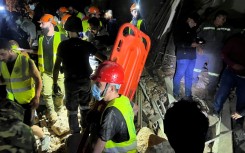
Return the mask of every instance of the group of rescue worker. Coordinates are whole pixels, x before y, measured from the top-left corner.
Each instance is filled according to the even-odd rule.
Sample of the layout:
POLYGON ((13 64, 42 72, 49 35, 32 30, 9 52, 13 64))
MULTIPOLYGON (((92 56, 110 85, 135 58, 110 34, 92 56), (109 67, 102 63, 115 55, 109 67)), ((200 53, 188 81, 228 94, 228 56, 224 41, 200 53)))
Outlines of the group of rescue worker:
POLYGON ((193 92, 192 94, 193 87, 200 88, 205 88, 207 94, 201 98, 212 105, 211 110, 213 115, 220 118, 223 106, 229 95, 231 90, 236 90, 237 101, 235 112, 232 112, 232 118, 236 120, 243 120, 245 109, 245 97, 242 93, 245 80, 244 81, 245 63, 240 59, 245 57, 243 51, 245 45, 241 45, 244 41, 244 27, 234 28, 226 23, 228 14, 225 10, 216 10, 213 20, 207 20, 201 21, 201 17, 196 13, 188 13, 183 19, 182 23, 174 28, 174 41, 176 49, 176 69, 173 81, 173 93, 175 98, 178 99, 193 100, 193 92), (180 83, 183 76, 185 80, 185 90, 183 95, 181 95, 180 88, 180 83), (200 72, 207 72, 207 82, 200 72), (230 44, 230 40, 234 40, 234 39, 238 41, 230 44), (239 49, 234 46, 240 46, 239 49))
MULTIPOLYGON (((114 43, 119 26, 115 18, 113 18, 112 10, 105 11, 104 18, 107 22, 101 19, 101 12, 97 7, 93 6, 85 8, 84 14, 74 6, 64 7, 58 7, 57 16, 46 12, 37 20, 42 32, 38 36, 37 47, 37 61, 33 61, 28 55, 19 50, 26 46, 35 47, 36 35, 30 32, 27 39, 11 37, 1 29, 0 47, 0 82, 4 85, 4 90, 1 90, 0 117, 0 123, 5 131, 0 134, 1 141, 7 147, 0 147, 0 151, 10 151, 13 147, 19 152, 37 152, 33 134, 37 135, 42 141, 43 151, 48 149, 46 142, 51 140, 41 132, 37 132, 38 127, 33 124, 33 115, 39 104, 40 100, 44 101, 49 122, 53 125, 66 107, 70 131, 72 135, 87 131, 91 133, 89 145, 85 152, 136 152, 136 131, 134 123, 134 116, 137 111, 137 105, 129 100, 126 96, 119 94, 119 90, 124 81, 124 71, 121 65, 107 60, 111 53, 111 47, 114 43), (94 71, 91 67, 91 56, 95 57, 99 65, 94 71), (89 105, 92 100, 99 101, 94 106, 89 105), (23 138, 22 144, 12 140, 23 138), (22 133, 8 137, 10 133, 22 133), (20 47, 16 46, 11 40, 15 40, 20 47), (16 131, 7 131, 12 126, 16 131), (81 116, 80 123, 78 117, 79 111, 81 116), (28 43, 20 43, 24 40, 28 43)), ((197 15, 191 14, 186 18, 185 23, 188 27, 174 33, 175 45, 177 49, 177 66, 174 81, 174 95, 177 100, 180 96, 180 80, 185 74, 185 100, 191 100, 192 96, 191 88, 193 71, 200 72, 203 67, 207 68, 210 79, 209 88, 210 95, 214 96, 223 64, 221 50, 225 41, 231 34, 232 28, 224 26, 228 14, 223 11, 218 11, 213 22, 205 22, 199 26, 199 20, 197 15)), ((232 115, 235 120, 244 116, 244 95, 242 94, 244 82, 244 65, 242 49, 244 49, 244 30, 243 37, 239 37, 239 45, 234 42, 229 43, 241 46, 236 54, 229 58, 232 53, 232 49, 229 45, 224 49, 222 55, 228 65, 221 77, 229 79, 221 81, 225 93, 220 89, 214 99, 215 112, 219 114, 231 88, 239 86, 237 91, 238 101, 237 112, 232 115), (225 81, 230 81, 229 87, 225 86, 225 81)), ((144 21, 140 18, 136 3, 129 8, 133 18, 129 22, 142 31, 147 32, 144 21)), ((27 17, 19 17, 9 18, 14 20, 17 29, 24 31, 33 31, 33 23, 27 21, 27 17)), ((32 3, 29 9, 33 10, 38 3, 32 3)), ((7 31, 16 31, 6 26, 7 31)), ((132 34, 129 29, 128 34, 132 34)))
MULTIPOLYGON (((87 119, 89 114, 92 119, 96 118, 97 126, 94 134, 95 138, 91 143, 91 148, 90 152, 136 152, 136 132, 134 122, 134 117, 137 105, 132 102, 125 96, 118 93, 120 87, 124 82, 124 71, 120 64, 111 61, 107 61, 109 54, 103 51, 104 47, 114 42, 118 28, 116 29, 117 24, 115 19, 113 18, 111 10, 106 11, 105 16, 109 20, 106 26, 102 25, 102 21, 99 20, 100 12, 98 8, 94 6, 87 8, 86 16, 74 7, 60 7, 57 11, 58 19, 53 15, 44 13, 38 21, 41 29, 41 33, 38 38, 37 47, 37 65, 25 52, 21 52, 19 47, 14 46, 8 38, 0 38, 0 69, 1 85, 4 85, 6 94, 1 94, 1 101, 6 101, 0 108, 2 110, 10 109, 6 113, 13 111, 20 105, 23 110, 18 112, 22 116, 18 121, 19 127, 23 126, 22 122, 30 127, 23 128, 22 134, 16 136, 18 139, 26 137, 25 133, 31 138, 23 143, 30 143, 29 148, 14 142, 10 144, 5 134, 0 134, 1 141, 10 147, 1 148, 0 151, 9 151, 14 148, 21 152, 36 152, 36 145, 34 145, 32 132, 36 135, 33 120, 34 112, 38 107, 41 100, 45 102, 48 119, 51 124, 55 123, 62 112, 63 107, 65 104, 71 134, 81 133, 86 128, 90 129, 91 120, 87 119), (99 60, 100 65, 93 74, 89 60, 92 54, 99 60), (101 106, 97 107, 96 111, 91 111, 89 104, 92 99, 92 95, 101 106), (79 126, 78 112, 82 113, 79 126), (109 33, 114 34, 109 39, 109 33), (4 106, 10 107, 8 103, 11 103, 11 109, 4 106), (100 116, 94 116, 94 114, 100 114, 100 116)), ((137 17, 138 11, 134 3, 130 9, 133 16, 131 23, 140 28, 142 23, 141 19, 137 21, 137 17)), ((45 139, 42 132, 40 138, 45 139)), ((47 146, 41 151, 47 151, 47 146)), ((9 131, 14 133, 15 131, 9 131)))

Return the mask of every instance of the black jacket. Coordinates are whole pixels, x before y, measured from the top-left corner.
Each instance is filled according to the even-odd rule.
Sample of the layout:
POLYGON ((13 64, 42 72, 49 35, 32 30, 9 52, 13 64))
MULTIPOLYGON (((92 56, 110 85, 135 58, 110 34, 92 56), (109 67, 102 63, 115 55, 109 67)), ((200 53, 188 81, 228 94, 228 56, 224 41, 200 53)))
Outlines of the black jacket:
POLYGON ((186 24, 184 24, 179 26, 174 29, 174 41, 176 49, 176 56, 177 60, 180 59, 195 59, 196 57, 196 48, 191 47, 191 44, 196 41, 195 40, 197 36, 196 29, 197 29, 196 27, 192 28, 191 28, 186 24))

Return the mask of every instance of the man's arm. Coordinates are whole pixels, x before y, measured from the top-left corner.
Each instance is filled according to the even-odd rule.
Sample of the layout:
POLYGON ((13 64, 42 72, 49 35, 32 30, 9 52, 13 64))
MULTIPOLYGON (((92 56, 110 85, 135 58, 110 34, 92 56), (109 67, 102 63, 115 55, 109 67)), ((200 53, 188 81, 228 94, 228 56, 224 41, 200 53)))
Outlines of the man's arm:
POLYGON ((95 147, 93 151, 93 153, 102 153, 103 150, 106 142, 104 141, 100 138, 98 138, 96 142, 95 147))
POLYGON ((35 82, 35 95, 31 101, 32 107, 32 108, 36 109, 37 108, 39 104, 39 100, 42 88, 42 82, 40 74, 34 62, 30 59, 29 59, 30 75, 34 80, 35 82))

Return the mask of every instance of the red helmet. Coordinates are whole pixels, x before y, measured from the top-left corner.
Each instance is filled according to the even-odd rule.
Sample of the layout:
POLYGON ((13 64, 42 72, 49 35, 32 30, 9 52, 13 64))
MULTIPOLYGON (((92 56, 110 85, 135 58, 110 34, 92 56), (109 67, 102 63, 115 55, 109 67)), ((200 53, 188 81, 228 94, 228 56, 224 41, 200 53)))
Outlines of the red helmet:
POLYGON ((93 14, 95 14, 100 13, 98 8, 94 6, 92 6, 88 9, 88 13, 93 14))
POLYGON ((106 61, 102 63, 101 63, 95 73, 91 78, 93 80, 97 82, 103 82, 119 84, 123 84, 124 78, 124 71, 122 67, 118 63, 110 61, 106 61))

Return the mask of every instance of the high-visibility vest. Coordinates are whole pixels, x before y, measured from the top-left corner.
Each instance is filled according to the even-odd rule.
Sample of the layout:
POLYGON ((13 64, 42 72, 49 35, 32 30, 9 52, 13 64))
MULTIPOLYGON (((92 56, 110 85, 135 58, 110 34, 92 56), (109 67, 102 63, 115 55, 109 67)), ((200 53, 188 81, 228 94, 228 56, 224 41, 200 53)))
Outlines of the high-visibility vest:
MULTIPOLYGON (((142 19, 138 19, 140 20, 137 20, 137 24, 136 25, 137 29, 139 29, 139 31, 141 27, 141 23, 144 21, 142 19)), ((130 23, 132 24, 132 20, 130 23)))
POLYGON ((82 21, 85 16, 83 13, 80 12, 77 12, 79 13, 75 16, 81 19, 82 21))
POLYGON ((66 37, 68 34, 66 30, 65 30, 61 24, 57 24, 57 27, 60 33, 65 35, 66 37))
POLYGON ((19 54, 16 55, 18 55, 14 66, 11 74, 10 74, 6 64, 5 62, 0 62, 1 72, 2 75, 6 84, 7 96, 7 98, 14 101, 14 99, 20 104, 25 104, 30 103, 30 102, 35 95, 34 81, 32 77, 30 76, 29 61, 30 59, 27 57, 23 55, 19 54))
MULTIPOLYGON (((88 19, 82 21, 83 31, 85 33, 89 30, 90 26, 89 27, 88 19)), ((100 22, 100 26, 102 26, 103 25, 101 21, 100 22)))
POLYGON ((120 96, 120 97, 113 100, 108 103, 105 109, 105 110, 110 107, 114 106, 115 107, 120 111, 124 118, 125 119, 128 130, 129 136, 129 140, 122 142, 118 143, 114 142, 111 140, 107 141, 105 145, 104 152, 123 153, 136 153, 137 151, 136 149, 137 145, 136 136, 136 132, 134 124, 134 114, 133 109, 128 98, 124 96, 120 96))
MULTIPOLYGON (((43 40, 44 36, 42 34, 39 39, 38 50, 38 66, 39 70, 41 73, 44 72, 44 65, 43 50, 43 40)), ((56 59, 56 57, 58 46, 61 41, 61 34, 59 32, 55 32, 54 36, 53 47, 53 64, 55 63, 56 59)), ((47 58, 46 60, 48 60, 47 58)))

